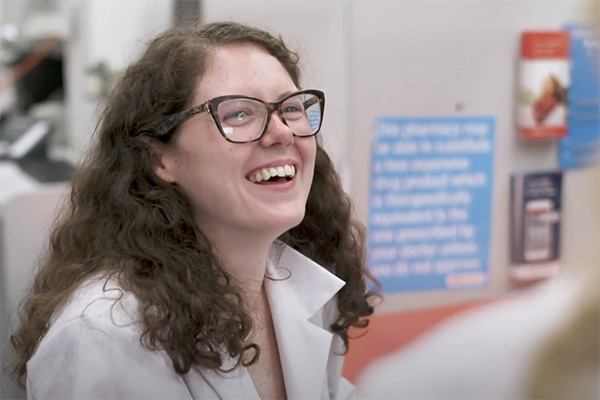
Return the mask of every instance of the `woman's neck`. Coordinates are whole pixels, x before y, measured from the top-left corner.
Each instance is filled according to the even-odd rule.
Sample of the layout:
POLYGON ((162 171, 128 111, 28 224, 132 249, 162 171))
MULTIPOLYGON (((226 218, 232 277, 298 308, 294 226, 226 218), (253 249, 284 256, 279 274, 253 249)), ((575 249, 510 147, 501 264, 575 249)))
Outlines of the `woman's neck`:
POLYGON ((233 284, 238 287, 247 301, 251 301, 260 297, 270 250, 272 242, 251 240, 230 240, 213 243, 213 248, 223 267, 234 279, 233 284))

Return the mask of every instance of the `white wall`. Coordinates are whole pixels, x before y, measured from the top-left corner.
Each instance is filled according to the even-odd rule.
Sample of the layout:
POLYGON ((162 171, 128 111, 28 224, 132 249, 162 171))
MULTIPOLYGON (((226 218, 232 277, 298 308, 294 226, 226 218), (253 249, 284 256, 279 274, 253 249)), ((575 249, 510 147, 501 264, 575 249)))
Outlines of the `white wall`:
MULTIPOLYGON (((279 33, 301 53, 301 60, 307 69, 303 85, 323 88, 327 97, 325 124, 323 132, 326 148, 332 156, 355 203, 357 215, 363 222, 367 222, 370 157, 374 119, 381 115, 412 116, 492 115, 496 120, 490 264, 490 287, 480 290, 418 293, 388 297, 378 312, 384 312, 441 305, 477 299, 505 292, 508 288, 509 246, 509 177, 510 173, 557 168, 555 142, 522 143, 515 139, 514 117, 516 70, 521 30, 558 29, 567 22, 589 22, 590 0, 334 0, 330 1, 272 0, 204 0, 202 12, 204 22, 233 19, 258 25, 279 33)), ((599 227, 598 206, 598 168, 566 172, 564 177, 563 264, 571 268, 598 260, 599 227)))
MULTIPOLYGON (((514 115, 517 59, 519 50, 519 35, 522 30, 559 29, 567 22, 589 22, 590 2, 573 0, 552 1, 460 0, 453 1, 431 0, 376 1, 353 1, 351 16, 351 92, 349 154, 353 162, 351 192, 362 220, 366 221, 368 210, 369 151, 365 148, 372 140, 374 118, 378 116, 493 116, 496 120, 490 264, 491 282, 489 289, 400 295, 387 298, 379 311, 384 312, 446 304, 487 297, 508 290, 507 269, 510 264, 509 229, 509 177, 512 172, 550 169, 557 168, 555 142, 522 143, 516 140, 514 115), (460 112, 456 107, 457 103, 464 104, 460 112)), ((566 268, 576 268, 585 263, 598 262, 599 227, 598 200, 598 168, 566 172, 564 176, 562 262, 566 268)))

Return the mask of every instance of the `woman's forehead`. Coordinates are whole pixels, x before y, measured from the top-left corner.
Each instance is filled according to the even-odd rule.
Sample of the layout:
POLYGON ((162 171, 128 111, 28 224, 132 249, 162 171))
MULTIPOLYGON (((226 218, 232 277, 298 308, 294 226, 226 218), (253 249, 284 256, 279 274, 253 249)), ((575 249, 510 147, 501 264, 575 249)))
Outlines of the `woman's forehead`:
POLYGON ((243 94, 258 97, 270 96, 264 100, 276 100, 281 95, 297 89, 289 73, 277 58, 271 55, 264 47, 251 43, 237 43, 218 47, 211 51, 207 58, 203 74, 196 79, 194 102, 203 102, 218 96, 243 94), (269 99, 275 95, 277 98, 269 99))

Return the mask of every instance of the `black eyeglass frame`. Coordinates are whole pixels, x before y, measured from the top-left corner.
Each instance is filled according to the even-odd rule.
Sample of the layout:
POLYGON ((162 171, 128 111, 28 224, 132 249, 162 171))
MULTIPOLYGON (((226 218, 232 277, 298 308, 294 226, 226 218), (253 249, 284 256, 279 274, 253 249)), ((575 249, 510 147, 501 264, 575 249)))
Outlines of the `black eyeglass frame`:
MULTIPOLYGON (((316 135, 321 129, 323 119, 325 102, 324 92, 314 89, 306 89, 291 93, 280 100, 275 102, 267 102, 261 99, 244 95, 231 95, 221 96, 211 99, 204 103, 182 112, 172 115, 159 125, 156 136, 160 139, 169 137, 174 129, 195 115, 204 112, 208 112, 212 117, 222 136, 228 141, 232 143, 247 143, 260 140, 266 131, 272 115, 275 111, 279 115, 283 123, 287 125, 285 118, 281 110, 283 103, 292 97, 302 94, 310 94, 315 95, 317 100, 320 104, 321 114, 318 129, 310 135, 298 135, 295 133, 292 134, 297 137, 310 137, 316 135), (224 132, 217 114, 218 105, 222 102, 234 99, 247 99, 259 102, 263 104, 267 107, 267 115, 265 119, 264 125, 259 135, 254 139, 243 141, 239 141, 231 140, 224 132)), ((311 103, 307 107, 305 103, 305 109, 315 104, 311 103)))

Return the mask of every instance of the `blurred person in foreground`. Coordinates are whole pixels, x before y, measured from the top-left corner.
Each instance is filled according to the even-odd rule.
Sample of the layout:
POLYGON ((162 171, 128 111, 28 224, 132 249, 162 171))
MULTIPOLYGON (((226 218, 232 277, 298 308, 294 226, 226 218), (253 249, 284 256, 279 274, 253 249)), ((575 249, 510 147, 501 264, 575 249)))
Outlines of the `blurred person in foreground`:
POLYGON ((590 265, 588 277, 565 274, 518 294, 462 313, 445 321, 403 349, 374 361, 361 375, 358 382, 359 397, 366 399, 503 399, 598 399, 600 395, 600 288, 598 284, 598 268, 590 265))
POLYGON ((53 229, 48 255, 24 304, 21 325, 11 338, 17 357, 13 372, 26 387, 28 398, 149 398, 321 399, 354 397, 354 387, 340 375, 350 327, 364 327, 372 311, 365 285, 370 278, 363 264, 364 236, 362 226, 351 217, 351 206, 331 162, 316 136, 322 125, 325 99, 321 90, 301 89, 298 58, 280 39, 261 29, 230 22, 199 26, 188 25, 171 28, 152 40, 142 56, 128 68, 111 96, 100 122, 95 145, 73 181, 70 204, 53 229))

